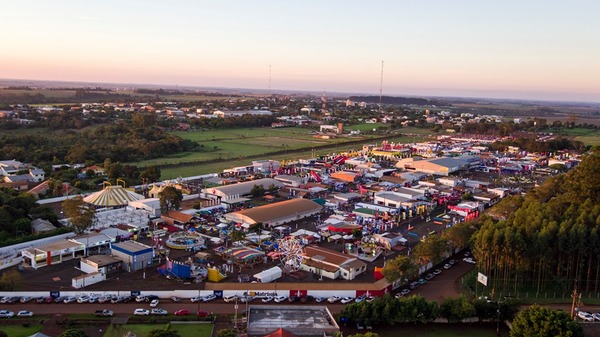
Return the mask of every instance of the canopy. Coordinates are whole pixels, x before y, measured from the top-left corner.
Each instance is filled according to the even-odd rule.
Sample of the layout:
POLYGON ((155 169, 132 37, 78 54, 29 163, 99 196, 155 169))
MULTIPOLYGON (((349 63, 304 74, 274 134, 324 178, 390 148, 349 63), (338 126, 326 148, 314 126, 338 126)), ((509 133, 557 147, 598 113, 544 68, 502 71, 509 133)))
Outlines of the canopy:
POLYGON ((110 207, 122 206, 126 206, 130 201, 135 201, 139 200, 144 199, 144 196, 131 191, 122 187, 122 186, 117 185, 115 186, 106 186, 103 190, 94 193, 82 199, 86 202, 95 206, 110 207))

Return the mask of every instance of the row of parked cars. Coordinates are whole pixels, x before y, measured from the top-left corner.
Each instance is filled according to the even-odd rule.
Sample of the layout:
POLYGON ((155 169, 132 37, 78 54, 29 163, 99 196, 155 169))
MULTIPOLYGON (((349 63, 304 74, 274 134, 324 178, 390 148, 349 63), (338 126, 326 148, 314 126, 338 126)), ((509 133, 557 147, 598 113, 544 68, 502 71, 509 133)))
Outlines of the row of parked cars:
MULTIPOLYGON (((15 313, 13 311, 7 310, 0 310, 0 318, 11 318, 15 316, 15 313)), ((31 317, 33 316, 33 312, 25 310, 20 310, 16 315, 18 317, 31 317)))
MULTIPOLYGON (((134 310, 133 315, 139 316, 158 315, 168 315, 169 313, 167 310, 158 308, 148 309, 142 308, 138 308, 134 310)), ((186 316, 192 313, 187 309, 181 309, 174 312, 173 314, 177 316, 186 316)), ((199 317, 206 317, 210 315, 210 313, 204 310, 200 310, 195 314, 199 317)))
POLYGON ((591 313, 583 311, 578 311, 577 314, 578 317, 584 321, 589 322, 600 321, 600 313, 591 313))

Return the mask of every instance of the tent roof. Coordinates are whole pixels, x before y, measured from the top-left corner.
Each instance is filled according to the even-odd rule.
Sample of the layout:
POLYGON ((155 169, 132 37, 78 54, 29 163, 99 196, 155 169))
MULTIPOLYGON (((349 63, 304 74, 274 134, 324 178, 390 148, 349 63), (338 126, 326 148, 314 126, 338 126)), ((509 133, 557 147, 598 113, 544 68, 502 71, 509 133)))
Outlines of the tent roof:
POLYGON ((290 332, 285 329, 281 328, 277 329, 279 330, 274 331, 274 332, 264 336, 265 337, 295 337, 297 336, 290 332))
POLYGON ((103 190, 94 193, 84 198, 83 200, 88 203, 97 206, 111 207, 116 206, 124 206, 128 204, 128 202, 133 201, 144 199, 144 196, 141 195, 126 189, 121 186, 117 185, 115 186, 106 186, 103 190))

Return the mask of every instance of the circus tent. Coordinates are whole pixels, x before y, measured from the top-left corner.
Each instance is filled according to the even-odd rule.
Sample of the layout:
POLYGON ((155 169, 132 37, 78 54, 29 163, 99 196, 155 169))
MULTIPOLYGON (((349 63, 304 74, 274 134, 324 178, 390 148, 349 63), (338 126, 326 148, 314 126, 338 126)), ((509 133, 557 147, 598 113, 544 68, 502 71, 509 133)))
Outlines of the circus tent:
POLYGON ((106 186, 103 190, 94 193, 84 198, 84 201, 95 206, 106 207, 110 207, 125 206, 131 201, 135 201, 144 199, 144 196, 131 191, 122 187, 122 186, 117 185, 115 186, 106 186))

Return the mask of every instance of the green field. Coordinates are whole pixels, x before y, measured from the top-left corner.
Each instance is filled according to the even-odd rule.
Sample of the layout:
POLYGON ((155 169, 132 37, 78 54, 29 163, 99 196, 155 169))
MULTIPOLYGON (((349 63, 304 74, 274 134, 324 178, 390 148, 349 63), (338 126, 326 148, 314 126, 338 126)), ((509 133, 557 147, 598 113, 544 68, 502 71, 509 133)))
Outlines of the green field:
MULTIPOLYGON (((164 329, 168 325, 162 324, 128 324, 120 326, 111 325, 103 336, 106 337, 121 337, 130 331, 141 337, 144 337, 148 335, 150 331, 157 329, 164 329)), ((212 324, 169 324, 169 330, 176 330, 181 336, 200 337, 211 337, 213 326, 212 324)))
POLYGON ((30 336, 42 330, 43 325, 38 324, 34 325, 31 325, 27 327, 20 325, 0 325, 0 331, 5 332, 7 336, 14 337, 25 337, 30 336))
POLYGON ((583 142, 585 145, 596 146, 600 145, 600 129, 578 128, 574 128, 570 129, 564 128, 559 129, 552 129, 548 131, 563 136, 570 137, 574 137, 574 139, 583 142))

